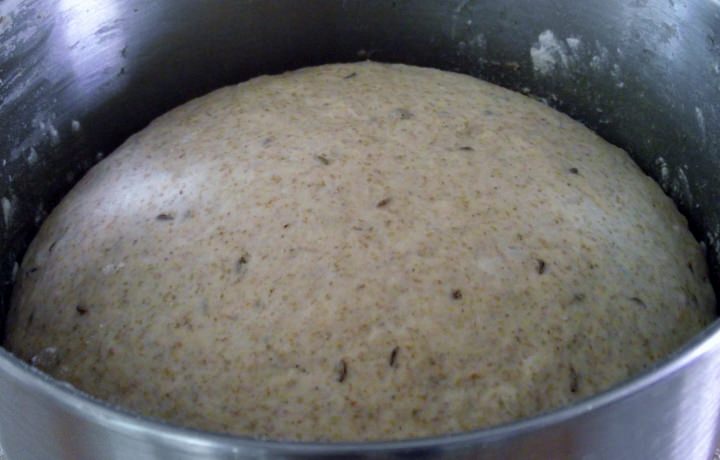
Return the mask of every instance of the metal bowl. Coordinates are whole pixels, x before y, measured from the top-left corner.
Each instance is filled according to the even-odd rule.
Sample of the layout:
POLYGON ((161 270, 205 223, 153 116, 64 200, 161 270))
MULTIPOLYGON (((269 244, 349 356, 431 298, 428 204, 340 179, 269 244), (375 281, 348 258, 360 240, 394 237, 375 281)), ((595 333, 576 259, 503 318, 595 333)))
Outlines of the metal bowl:
MULTIPOLYGON (((713 274, 717 274, 720 245, 720 42, 720 3, 716 0, 455 0, 255 0, 3 0, 0 4, 0 278, 2 285, 0 332, 16 265, 44 217, 84 172, 128 136, 171 107, 220 86, 258 75, 322 63, 366 59, 422 65, 464 72, 537 97, 588 125, 608 140, 626 149, 646 172, 658 180, 688 218, 697 237, 706 244, 713 274)), ((311 458, 323 457, 528 459, 533 458, 635 459, 703 459, 711 457, 720 417, 720 326, 717 321, 672 357, 637 378, 570 407, 497 428, 449 436, 397 442, 325 444, 259 441, 183 429, 123 412, 53 380, 0 349, 0 442, 11 459, 234 459, 256 457, 311 458)))

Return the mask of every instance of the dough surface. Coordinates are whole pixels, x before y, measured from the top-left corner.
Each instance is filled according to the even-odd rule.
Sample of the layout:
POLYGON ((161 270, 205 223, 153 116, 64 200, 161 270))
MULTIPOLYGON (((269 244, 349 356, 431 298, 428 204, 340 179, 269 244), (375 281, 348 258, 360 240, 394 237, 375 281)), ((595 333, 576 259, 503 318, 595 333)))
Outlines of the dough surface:
POLYGON ((621 151, 568 117, 526 97, 464 75, 423 68, 365 62, 308 68, 223 88, 164 114, 92 169, 49 216, 25 256, 14 293, 6 346, 19 356, 88 393, 146 415, 197 428, 267 438, 305 440, 368 440, 409 438, 488 427, 557 408, 610 387, 669 354, 713 319, 715 302, 703 254, 671 200, 621 151))

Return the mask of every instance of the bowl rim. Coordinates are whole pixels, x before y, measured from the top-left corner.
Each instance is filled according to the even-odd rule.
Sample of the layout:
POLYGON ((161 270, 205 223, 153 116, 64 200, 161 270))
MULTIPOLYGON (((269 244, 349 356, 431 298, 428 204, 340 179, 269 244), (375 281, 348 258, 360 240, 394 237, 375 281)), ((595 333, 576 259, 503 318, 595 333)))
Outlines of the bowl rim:
POLYGON ((305 455, 382 452, 386 454, 401 451, 407 452, 421 449, 456 448, 472 445, 480 445, 511 438, 564 422, 630 397, 679 372, 705 354, 720 348, 720 317, 717 318, 673 353, 634 377, 625 380, 602 392, 569 405, 516 421, 477 430, 426 437, 395 440, 326 442, 316 441, 294 441, 252 438, 185 427, 135 413, 92 396, 39 370, 18 358, 5 348, 0 345, 0 372, 6 373, 18 383, 59 403, 63 408, 86 421, 125 435, 140 434, 144 437, 174 443, 180 446, 201 448, 238 453, 240 449, 281 454, 305 455))

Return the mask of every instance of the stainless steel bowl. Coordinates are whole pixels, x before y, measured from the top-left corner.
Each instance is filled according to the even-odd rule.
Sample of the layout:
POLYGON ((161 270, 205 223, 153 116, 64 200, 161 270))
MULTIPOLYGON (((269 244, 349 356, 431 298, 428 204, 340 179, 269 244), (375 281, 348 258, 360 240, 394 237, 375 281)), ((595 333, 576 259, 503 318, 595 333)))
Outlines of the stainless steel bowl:
MULTIPOLYGON (((255 0, 1 0, 0 5, 0 277, 2 284, 1 322, 5 315, 14 269, 43 217, 82 174, 129 135, 168 109, 209 90, 254 76, 320 63, 366 59, 401 62, 462 71, 540 98, 592 127, 605 138, 629 151, 644 170, 656 178, 688 217, 695 235, 706 244, 715 280, 720 252, 720 9, 719 0, 465 0, 255 0)), ((533 458, 634 459, 707 459, 713 454, 720 414, 720 325, 716 322, 670 359, 641 376, 573 406, 514 424, 464 434, 400 442, 339 444, 265 442, 187 430, 129 414, 88 397, 38 372, 0 348, 0 442, 11 459, 234 459, 256 457, 310 458, 324 457, 529 459, 533 458)))

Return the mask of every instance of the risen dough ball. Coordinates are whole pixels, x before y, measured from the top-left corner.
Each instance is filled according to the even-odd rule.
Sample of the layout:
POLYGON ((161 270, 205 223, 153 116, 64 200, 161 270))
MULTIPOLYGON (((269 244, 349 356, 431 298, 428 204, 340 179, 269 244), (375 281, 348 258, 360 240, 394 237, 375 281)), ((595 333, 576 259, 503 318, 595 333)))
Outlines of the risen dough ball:
POLYGON ((89 393, 138 412, 192 427, 261 437, 306 440, 355 440, 404 438, 470 430, 537 414, 606 389, 672 352, 713 318, 714 298, 701 251, 669 197, 622 152, 573 120, 531 99, 467 76, 410 66, 366 63, 310 68, 226 87, 163 115, 91 170, 49 216, 24 258, 13 300, 8 346, 13 352, 89 393))

